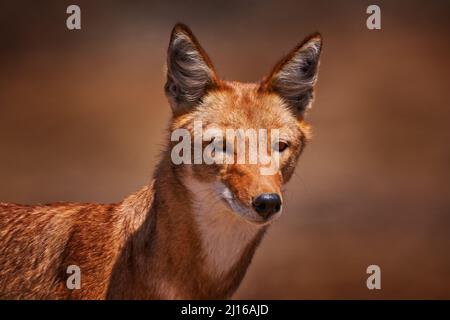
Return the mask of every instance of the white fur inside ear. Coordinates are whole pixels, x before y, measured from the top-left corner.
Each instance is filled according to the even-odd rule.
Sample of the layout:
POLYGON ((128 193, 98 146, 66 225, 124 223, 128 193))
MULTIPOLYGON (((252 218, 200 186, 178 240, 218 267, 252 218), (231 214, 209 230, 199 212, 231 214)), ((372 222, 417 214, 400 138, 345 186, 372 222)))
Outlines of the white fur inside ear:
POLYGON ((283 81, 287 84, 290 84, 299 89, 313 86, 316 80, 317 74, 314 72, 318 62, 320 51, 320 42, 316 41, 311 41, 301 48, 286 64, 280 71, 277 76, 279 81, 283 81))
POLYGON ((167 94, 175 98, 177 102, 184 103, 196 103, 204 95, 206 87, 212 82, 213 72, 206 62, 201 53, 192 40, 188 35, 182 32, 178 32, 173 35, 171 46, 169 47, 167 68, 168 78, 168 82, 166 85, 166 90, 167 94))
POLYGON ((291 59, 286 62, 274 76, 272 82, 274 88, 286 102, 296 108, 301 112, 311 106, 312 98, 312 90, 317 80, 317 75, 319 60, 321 49, 321 40, 313 38, 294 53, 291 59))

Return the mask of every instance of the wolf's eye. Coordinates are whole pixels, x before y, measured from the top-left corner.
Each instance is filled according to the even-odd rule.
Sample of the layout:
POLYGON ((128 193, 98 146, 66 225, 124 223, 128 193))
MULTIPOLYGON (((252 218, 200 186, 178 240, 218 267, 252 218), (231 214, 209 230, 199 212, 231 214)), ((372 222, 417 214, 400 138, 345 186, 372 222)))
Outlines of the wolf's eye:
MULTIPOLYGON (((222 152, 225 153, 226 153, 227 149, 227 145, 226 141, 222 140, 221 142, 222 146, 222 152)), ((220 144, 217 145, 220 146, 220 144)))
POLYGON ((226 141, 219 139, 215 139, 213 138, 205 142, 206 145, 203 146, 210 145, 214 146, 215 151, 216 150, 219 150, 225 153, 226 153, 227 145, 226 141))
POLYGON ((277 143, 275 148, 278 152, 282 152, 284 151, 288 148, 288 144, 284 142, 280 141, 279 143, 278 141, 278 145, 277 143))

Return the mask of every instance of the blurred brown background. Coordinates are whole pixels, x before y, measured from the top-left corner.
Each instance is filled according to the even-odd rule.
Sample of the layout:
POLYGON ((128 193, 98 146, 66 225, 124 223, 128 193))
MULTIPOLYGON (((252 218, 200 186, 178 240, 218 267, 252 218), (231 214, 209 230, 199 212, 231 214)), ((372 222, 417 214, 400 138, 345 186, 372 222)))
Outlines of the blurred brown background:
POLYGON ((235 298, 342 299, 353 298, 450 298, 450 147, 450 75, 449 71, 450 3, 443 1, 376 1, 382 12, 382 31, 370 31, 366 27, 368 1, 252 1, 179 1, 1 1, 0 13, 0 201, 32 204, 66 200, 70 201, 115 202, 133 192, 149 181, 164 138, 164 130, 170 114, 163 92, 163 67, 169 34, 174 23, 181 21, 190 25, 213 60, 223 78, 254 82, 268 72, 276 61, 309 33, 320 31, 325 39, 316 102, 308 117, 316 135, 301 159, 296 175, 288 187, 288 200, 284 216, 269 230, 235 298), (76 3, 82 9, 82 31, 66 30, 66 6, 76 3), (380 265, 382 272, 382 291, 369 291, 366 287, 366 267, 372 264, 380 265))

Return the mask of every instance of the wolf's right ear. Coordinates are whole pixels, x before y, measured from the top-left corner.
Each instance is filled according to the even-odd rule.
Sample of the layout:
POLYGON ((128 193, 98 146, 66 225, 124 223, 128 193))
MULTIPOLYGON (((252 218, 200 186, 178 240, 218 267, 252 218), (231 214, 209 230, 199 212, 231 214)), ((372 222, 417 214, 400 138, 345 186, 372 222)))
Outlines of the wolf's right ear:
POLYGON ((185 25, 181 24, 177 24, 172 31, 167 57, 167 81, 165 87, 165 91, 171 106, 174 113, 178 113, 186 110, 200 103, 202 98, 208 90, 217 86, 217 80, 216 73, 209 58, 189 28, 185 25))

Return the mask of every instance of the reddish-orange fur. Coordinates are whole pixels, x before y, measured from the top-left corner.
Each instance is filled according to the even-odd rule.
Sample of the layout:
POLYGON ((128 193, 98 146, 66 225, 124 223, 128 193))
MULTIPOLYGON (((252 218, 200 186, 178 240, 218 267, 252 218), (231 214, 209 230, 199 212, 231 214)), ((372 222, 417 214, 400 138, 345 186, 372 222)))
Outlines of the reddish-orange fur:
MULTIPOLYGON (((269 223, 252 223, 223 209, 209 212, 207 217, 199 216, 206 214, 198 206, 197 194, 191 187, 193 180, 205 187, 217 181, 229 188, 238 202, 245 208, 251 208, 251 201, 258 194, 264 192, 281 193, 281 186, 289 180, 309 135, 309 126, 303 122, 303 115, 297 115, 267 83, 281 67, 280 63, 269 78, 259 84, 245 84, 218 80, 214 70, 208 91, 199 104, 186 111, 186 107, 179 109, 171 102, 174 113, 169 129, 184 128, 191 130, 194 119, 201 119, 205 126, 213 124, 221 128, 281 128, 289 141, 290 148, 283 159, 279 172, 271 176, 260 176, 257 165, 173 165, 170 156, 170 142, 150 184, 121 202, 108 205, 63 203, 32 206, 0 203, 0 298, 9 299, 212 299, 230 297, 238 286, 269 223), (235 261, 222 270, 216 269, 215 259, 210 261, 208 254, 216 254, 213 242, 205 250, 204 230, 225 247, 228 240, 215 233, 217 224, 230 224, 230 230, 240 229, 240 237, 245 240, 235 261), (78 265, 81 271, 81 289, 69 290, 66 286, 67 275, 66 270, 69 265, 78 265)), ((213 68, 209 59, 188 28, 180 24, 173 30, 188 36, 208 66, 213 68)), ((297 47, 288 59, 301 47, 297 47)))

